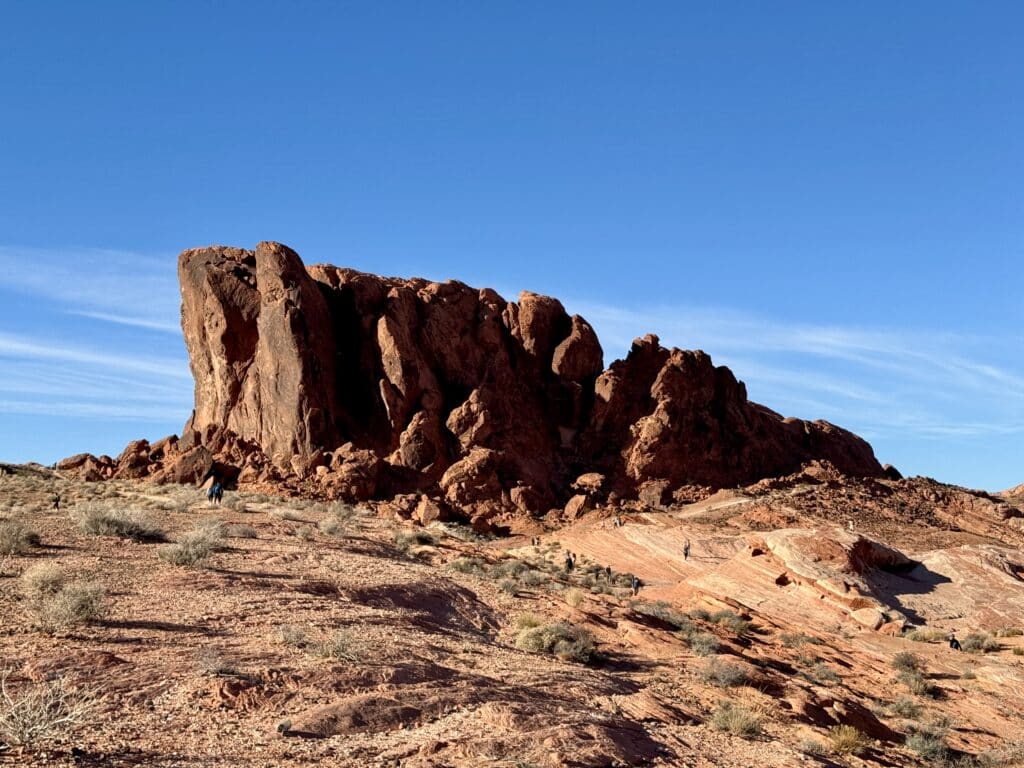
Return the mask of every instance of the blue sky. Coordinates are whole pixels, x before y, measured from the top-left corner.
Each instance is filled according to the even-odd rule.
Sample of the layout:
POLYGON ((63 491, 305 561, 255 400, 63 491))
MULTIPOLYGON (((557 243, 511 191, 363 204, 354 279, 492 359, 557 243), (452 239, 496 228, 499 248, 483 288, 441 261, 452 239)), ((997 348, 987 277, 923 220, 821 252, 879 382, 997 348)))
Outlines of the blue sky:
POLYGON ((610 363, 641 332, 656 331, 666 344, 704 349, 748 383, 750 397, 788 415, 829 419, 867 436, 880 459, 911 472, 994 491, 1024 481, 1024 379, 1021 269, 1024 234, 1024 9, 1017 3, 473 3, 49 2, 3 3, 0 56, 0 459, 46 461, 82 450, 115 453, 131 438, 177 432, 191 409, 191 381, 179 332, 174 256, 185 247, 216 243, 251 246, 263 238, 287 242, 309 262, 326 261, 387 274, 450 278, 496 287, 511 299, 522 288, 554 294, 595 323, 610 363))

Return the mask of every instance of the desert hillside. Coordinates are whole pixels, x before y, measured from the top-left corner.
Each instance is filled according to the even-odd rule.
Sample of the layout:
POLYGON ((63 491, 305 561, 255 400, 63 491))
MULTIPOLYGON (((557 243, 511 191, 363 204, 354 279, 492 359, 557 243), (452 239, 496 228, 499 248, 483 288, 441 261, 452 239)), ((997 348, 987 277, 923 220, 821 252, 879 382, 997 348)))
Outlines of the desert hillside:
POLYGON ((229 491, 219 507, 193 487, 132 481, 86 482, 40 467, 6 467, 0 482, 0 602, 5 618, 0 647, 6 670, 0 760, 19 765, 275 766, 332 765, 479 766, 1021 765, 1024 682, 1024 597, 1021 510, 1002 500, 923 480, 850 480, 825 464, 798 474, 716 494, 697 503, 630 509, 597 507, 562 525, 523 536, 483 537, 462 524, 436 522, 424 527, 348 505, 229 491), (946 647, 954 631, 964 650, 946 647))

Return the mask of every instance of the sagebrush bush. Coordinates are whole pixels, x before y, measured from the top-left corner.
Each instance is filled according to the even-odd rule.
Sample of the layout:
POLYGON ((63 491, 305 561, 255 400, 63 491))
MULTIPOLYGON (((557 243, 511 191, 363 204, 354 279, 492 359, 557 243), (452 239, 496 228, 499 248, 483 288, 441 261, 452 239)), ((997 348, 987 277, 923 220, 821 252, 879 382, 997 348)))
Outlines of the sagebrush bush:
POLYGON ((911 630, 903 635, 904 637, 915 642, 931 642, 942 641, 948 636, 948 632, 938 629, 919 628, 911 630))
POLYGON ((860 755, 870 746, 870 739, 862 732, 853 726, 845 725, 836 725, 829 730, 829 735, 834 753, 842 755, 860 755))
POLYGON ((63 570, 52 563, 39 563, 27 569, 21 576, 22 592, 29 600, 38 600, 58 593, 64 586, 66 582, 66 576, 63 570))
POLYGON ((739 636, 745 635, 752 627, 752 622, 743 618, 731 610, 721 610, 710 615, 710 621, 729 630, 739 636))
POLYGON ((87 582, 62 585, 56 592, 42 595, 27 602, 28 609, 35 619, 37 628, 48 633, 55 633, 102 619, 106 615, 105 590, 101 585, 87 582))
POLYGON ((921 671, 924 667, 923 661, 920 657, 913 653, 904 651, 894 655, 890 662, 891 667, 900 672, 916 672, 921 671))
POLYGON ((394 539, 396 546, 403 551, 407 551, 416 546, 434 546, 438 544, 438 539, 436 535, 430 532, 423 530, 414 530, 410 531, 400 531, 396 532, 394 539))
POLYGON ((721 644, 718 638, 713 634, 706 632, 695 632, 686 636, 686 640, 692 652, 697 655, 704 657, 712 655, 718 652, 721 644))
POLYGON ((257 530, 252 525, 246 524, 229 524, 224 526, 224 536, 233 538, 255 539, 258 537, 257 530))
POLYGON ((762 732, 760 720, 753 714, 747 710, 730 702, 726 701, 719 704, 713 714, 712 723, 716 729, 747 739, 758 737, 762 732))
POLYGON ((579 609, 584 601, 584 593, 579 588, 570 588, 565 593, 564 598, 567 604, 574 609, 579 609))
POLYGON ((894 715, 909 719, 915 719, 919 717, 921 713, 921 708, 913 699, 903 696, 894 701, 888 708, 890 712, 894 715))
POLYGON ((30 683, 18 691, 11 690, 9 670, 3 670, 0 674, 0 744, 9 747, 22 747, 33 750, 50 743, 65 740, 71 732, 85 723, 94 709, 94 698, 68 686, 62 678, 42 683, 30 683))
POLYGON ((812 739, 802 739, 797 745, 797 751, 809 756, 822 757, 827 754, 827 749, 824 745, 817 741, 812 739))
POLYGON ((462 556, 457 558, 450 563, 451 568, 461 573, 480 575, 484 575, 487 569, 487 565, 485 561, 479 558, 462 556))
POLYGON ((326 639, 316 644, 315 648, 317 655, 326 658, 352 662, 357 662, 362 660, 366 652, 366 646, 353 632, 346 630, 338 630, 326 639))
POLYGON ((961 644, 963 650, 967 652, 976 653, 986 653, 1000 650, 1001 644, 989 635, 984 633, 971 633, 965 637, 961 644))
POLYGON ((164 541, 164 534, 140 512, 116 509, 100 504, 85 504, 76 508, 73 513, 73 518, 81 531, 88 534, 104 536, 115 536, 141 542, 150 541, 164 541))
POLYGON ((515 622, 515 626, 517 630, 529 629, 543 625, 543 618, 535 614, 529 613, 523 613, 518 616, 515 622))
POLYGON ((34 531, 17 521, 0 521, 0 555, 14 556, 26 554, 39 545, 41 541, 40 536, 34 531))
POLYGON ((898 680, 905 685, 912 694, 923 696, 934 696, 936 692, 935 688, 921 672, 917 671, 902 672, 898 677, 898 680))
POLYGON ((1017 627, 1005 627, 995 631, 995 636, 1003 638, 1020 636, 1024 635, 1024 629, 1017 627))
POLYGON ((905 742, 906 746, 921 755, 924 759, 934 762, 945 762, 950 756, 950 750, 946 743, 946 736, 948 732, 948 723, 942 720, 934 722, 916 726, 906 738, 905 742))
POLYGON ((699 673, 701 679, 705 682, 721 687, 735 687, 747 684, 749 676, 745 668, 737 664, 721 661, 716 658, 706 663, 699 673))
POLYGON ((516 647, 529 652, 551 654, 561 659, 585 663, 590 659, 594 651, 594 638, 588 630, 577 627, 567 622, 559 622, 554 624, 530 627, 521 629, 516 638, 516 647))
POLYGON ((665 601, 658 601, 651 603, 640 601, 636 601, 631 604, 632 611, 640 614, 653 617, 671 626, 677 630, 686 631, 691 631, 695 629, 692 621, 688 615, 677 610, 665 601))
POLYGON ((224 535, 224 526, 219 523, 204 524, 183 535, 177 543, 160 548, 157 555, 164 561, 174 565, 189 567, 196 566, 206 559, 215 551, 223 545, 224 535))

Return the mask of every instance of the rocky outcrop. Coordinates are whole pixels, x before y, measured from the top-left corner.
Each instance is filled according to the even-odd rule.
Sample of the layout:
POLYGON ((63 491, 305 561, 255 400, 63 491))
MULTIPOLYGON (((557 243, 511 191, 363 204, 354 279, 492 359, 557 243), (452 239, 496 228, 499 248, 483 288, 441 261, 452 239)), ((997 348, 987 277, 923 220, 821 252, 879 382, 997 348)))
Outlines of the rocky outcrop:
POLYGON ((590 500, 642 498, 655 504, 693 496, 692 489, 731 486, 795 471, 810 459, 828 460, 842 473, 878 476, 882 471, 866 442, 832 424, 785 418, 747 400, 745 388, 727 368, 714 366, 707 354, 662 348, 654 335, 636 341, 628 356, 603 372, 603 350, 591 326, 582 317, 569 315, 558 300, 527 292, 511 303, 490 289, 475 289, 461 283, 389 278, 323 265, 306 268, 295 252, 278 243, 260 243, 254 251, 223 247, 186 250, 179 258, 183 329, 195 383, 195 409, 180 440, 156 447, 133 442, 107 474, 172 479, 195 475, 206 459, 234 469, 243 481, 301 483, 328 496, 359 499, 425 493, 470 517, 544 513, 563 506, 582 489, 590 500), (581 475, 600 479, 585 488, 571 486, 581 475))

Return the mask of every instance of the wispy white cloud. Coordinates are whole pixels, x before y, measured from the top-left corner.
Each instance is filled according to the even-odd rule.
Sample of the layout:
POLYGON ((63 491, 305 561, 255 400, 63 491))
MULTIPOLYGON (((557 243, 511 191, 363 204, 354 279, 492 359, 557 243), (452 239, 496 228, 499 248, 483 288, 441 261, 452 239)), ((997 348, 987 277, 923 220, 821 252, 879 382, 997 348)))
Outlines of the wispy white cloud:
POLYGON ((116 354, 101 352, 88 348, 57 345, 36 339, 27 338, 11 334, 0 333, 0 357, 68 362, 110 370, 128 371, 180 379, 190 379, 189 369, 180 359, 145 357, 128 353, 116 354))

